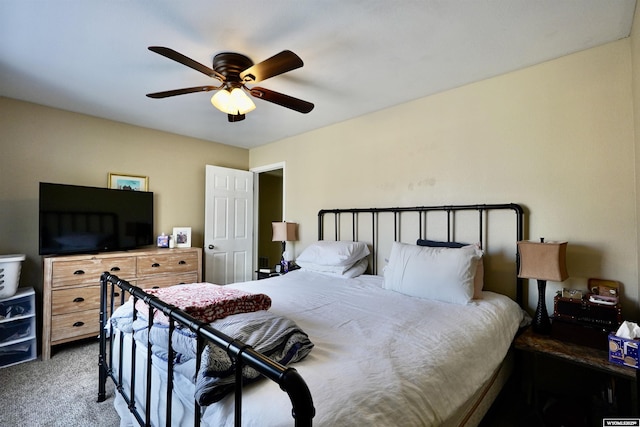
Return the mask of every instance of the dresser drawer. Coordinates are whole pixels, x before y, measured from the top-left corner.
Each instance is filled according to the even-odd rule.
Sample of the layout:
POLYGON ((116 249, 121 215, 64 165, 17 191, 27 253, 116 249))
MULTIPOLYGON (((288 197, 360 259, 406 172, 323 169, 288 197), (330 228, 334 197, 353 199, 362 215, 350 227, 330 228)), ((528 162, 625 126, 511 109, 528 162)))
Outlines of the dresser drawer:
POLYGON ((186 273, 182 274, 174 274, 162 276, 150 277, 141 278, 137 280, 137 286, 143 289, 155 288, 159 288, 171 286, 178 284, 184 284, 193 283, 197 282, 197 273, 186 273))
POLYGON ((51 323, 51 341, 54 342, 82 336, 90 334, 98 334, 99 328, 99 309, 96 309, 79 312, 52 316, 51 323))
POLYGON ((137 263, 137 277, 154 274, 190 272, 198 271, 198 258, 197 253, 190 251, 182 251, 178 250, 167 250, 167 254, 159 254, 139 256, 137 263))
POLYGON ((110 272, 123 279, 130 279, 135 278, 136 266, 136 257, 122 258, 100 258, 70 261, 62 261, 54 262, 52 268, 52 287, 54 288, 93 282, 98 283, 100 275, 106 271, 110 272))
MULTIPOLYGON (((94 309, 99 309, 100 305, 100 285, 73 288, 59 289, 52 291, 52 315, 76 312, 94 309)), ((115 299, 115 306, 120 306, 120 297, 115 299)), ((115 292, 119 297, 121 291, 118 288, 115 292)))

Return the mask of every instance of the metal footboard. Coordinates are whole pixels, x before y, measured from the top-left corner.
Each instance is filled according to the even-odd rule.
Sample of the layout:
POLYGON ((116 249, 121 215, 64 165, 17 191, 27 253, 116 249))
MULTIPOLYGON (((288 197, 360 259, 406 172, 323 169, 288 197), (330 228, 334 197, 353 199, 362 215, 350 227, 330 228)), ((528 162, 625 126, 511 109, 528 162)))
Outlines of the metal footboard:
MULTIPOLYGON (((211 343, 225 350, 235 362, 236 385, 235 390, 235 426, 241 426, 242 398, 242 370, 245 365, 251 367, 272 381, 276 382, 284 392, 288 394, 292 404, 292 415, 296 426, 311 426, 315 411, 311 395, 306 383, 294 368, 289 368, 275 362, 256 351, 251 347, 220 332, 187 314, 176 307, 166 303, 114 275, 104 272, 101 277, 100 334, 99 378, 98 403, 106 400, 106 382, 109 377, 114 381, 117 390, 122 396, 140 425, 150 426, 151 397, 154 389, 152 382, 151 369, 152 357, 151 344, 147 342, 145 390, 145 414, 140 413, 135 397, 136 383, 136 340, 132 339, 131 355, 130 386, 127 391, 123 384, 124 355, 123 338, 121 333, 118 354, 113 354, 114 344, 114 334, 105 332, 108 318, 113 314, 116 298, 120 298, 121 304, 126 300, 125 295, 130 294, 134 299, 134 303, 141 299, 149 306, 148 326, 150 330, 153 319, 153 310, 159 310, 169 318, 169 353, 167 364, 166 426, 171 426, 171 419, 174 359, 171 343, 172 336, 176 323, 188 328, 197 335, 197 350, 196 371, 200 368, 200 357, 206 343, 211 343), (117 374, 113 372, 117 362, 117 374)), ((201 409, 194 397, 194 425, 199 427, 201 420, 201 409)), ((136 310, 133 310, 134 321, 136 317, 136 310)))

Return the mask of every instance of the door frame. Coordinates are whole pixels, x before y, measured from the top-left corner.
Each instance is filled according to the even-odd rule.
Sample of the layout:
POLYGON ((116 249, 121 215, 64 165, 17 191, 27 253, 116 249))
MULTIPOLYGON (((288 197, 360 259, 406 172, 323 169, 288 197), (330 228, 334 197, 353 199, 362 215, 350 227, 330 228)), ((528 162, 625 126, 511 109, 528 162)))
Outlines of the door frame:
POLYGON ((254 174, 254 219, 253 217, 254 224, 253 231, 254 235, 253 244, 253 268, 256 272, 258 265, 258 238, 259 216, 260 215, 258 202, 260 190, 259 185, 259 174, 265 172, 281 169, 282 171, 282 220, 284 221, 286 217, 286 162, 284 161, 251 168, 248 170, 254 174))

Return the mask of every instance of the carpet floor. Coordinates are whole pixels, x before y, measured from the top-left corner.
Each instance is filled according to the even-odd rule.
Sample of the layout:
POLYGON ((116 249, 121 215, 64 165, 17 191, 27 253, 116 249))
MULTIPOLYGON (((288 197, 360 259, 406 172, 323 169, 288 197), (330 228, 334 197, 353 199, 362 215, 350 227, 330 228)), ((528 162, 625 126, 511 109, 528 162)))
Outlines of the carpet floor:
POLYGON ((2 405, 0 412, 0 426, 70 426, 119 427, 120 420, 113 406, 114 388, 111 380, 107 381, 107 400, 97 403, 98 383, 98 365, 99 345, 97 339, 90 339, 56 347, 51 359, 47 361, 36 360, 0 369, 0 401, 2 405))

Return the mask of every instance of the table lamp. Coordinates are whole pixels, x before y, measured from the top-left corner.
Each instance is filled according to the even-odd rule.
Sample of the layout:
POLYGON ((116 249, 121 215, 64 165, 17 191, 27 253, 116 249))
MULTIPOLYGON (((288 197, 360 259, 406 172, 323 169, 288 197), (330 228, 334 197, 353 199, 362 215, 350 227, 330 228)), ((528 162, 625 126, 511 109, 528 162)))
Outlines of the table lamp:
POLYGON ((283 222, 272 222, 272 241, 282 241, 282 256, 280 262, 285 272, 289 271, 288 270, 288 262, 284 258, 284 254, 286 250, 286 241, 295 241, 298 239, 297 234, 297 223, 283 222))
POLYGON ((551 324, 546 308, 545 297, 546 282, 549 280, 559 282, 566 280, 568 276, 566 265, 566 254, 567 242, 545 242, 542 237, 540 242, 523 241, 517 242, 520 264, 518 278, 536 279, 538 284, 538 301, 532 327, 534 331, 541 334, 550 334, 551 324))

